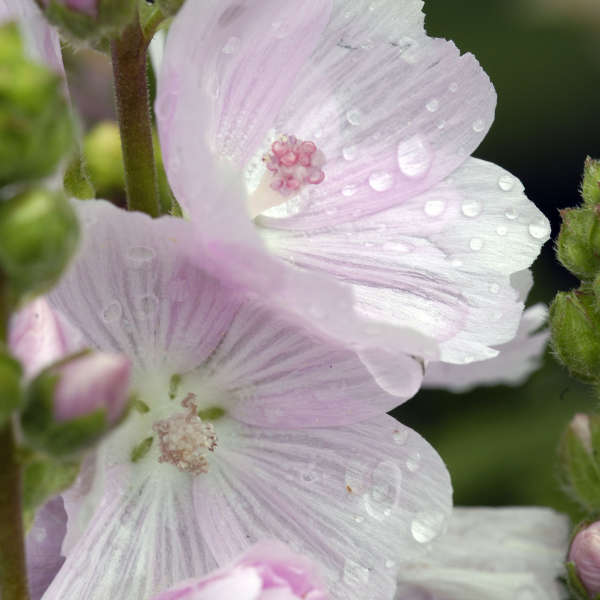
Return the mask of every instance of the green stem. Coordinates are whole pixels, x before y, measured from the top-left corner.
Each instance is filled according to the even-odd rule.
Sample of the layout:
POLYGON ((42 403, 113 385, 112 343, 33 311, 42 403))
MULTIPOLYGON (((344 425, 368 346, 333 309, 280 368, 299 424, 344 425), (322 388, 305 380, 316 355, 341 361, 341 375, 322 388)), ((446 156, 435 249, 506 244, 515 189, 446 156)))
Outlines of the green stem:
POLYGON ((157 176, 152 141, 152 128, 149 102, 146 67, 148 43, 137 20, 126 28, 121 37, 111 42, 111 50, 117 110, 123 154, 128 208, 146 213, 153 217, 160 216, 157 176))
POLYGON ((0 587, 2 600, 29 600, 25 555, 24 532, 21 499, 21 470, 17 457, 12 423, 0 427, 0 587))

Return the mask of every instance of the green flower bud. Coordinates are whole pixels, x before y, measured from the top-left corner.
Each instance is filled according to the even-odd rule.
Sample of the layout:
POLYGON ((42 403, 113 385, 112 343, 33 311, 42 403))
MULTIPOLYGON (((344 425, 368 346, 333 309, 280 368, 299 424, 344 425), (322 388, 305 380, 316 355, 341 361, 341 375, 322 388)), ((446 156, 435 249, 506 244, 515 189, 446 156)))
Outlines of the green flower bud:
POLYGON ((36 179, 50 175, 56 169, 59 162, 71 147, 73 140, 73 126, 68 105, 64 95, 62 82, 59 76, 42 66, 26 60, 15 27, 10 25, 0 28, 0 186, 22 181, 36 179))
POLYGON ((572 375, 586 381, 594 381, 600 379, 600 316, 596 310, 595 297, 591 292, 578 291, 562 292, 558 293, 550 308, 550 325, 553 349, 557 357, 568 369, 572 375))
POLYGON ((19 362, 7 354, 2 352, 0 355, 0 426, 2 426, 10 417, 15 410, 20 406, 22 398, 21 383, 22 370, 19 362))
POLYGON ((598 512, 600 508, 600 457, 600 415, 577 414, 570 423, 561 440, 559 448, 559 472, 563 487, 568 494, 589 512, 598 512))
POLYGON ((45 292, 56 282, 66 266, 76 247, 79 234, 78 222, 74 211, 62 193, 35 188, 18 195, 0 204, 0 267, 8 281, 11 289, 19 298, 35 295, 45 292))
POLYGON ((563 223, 558 238, 556 247, 558 260, 575 275, 584 280, 589 280, 594 278, 596 274, 600 272, 600 215, 595 208, 584 207, 575 209, 569 209, 562 211, 563 223))
POLYGON ((45 12, 47 19, 59 28, 62 34, 74 41, 86 41, 98 48, 102 46, 105 41, 118 36, 123 30, 134 18, 138 0, 41 0, 46 7, 45 12))
POLYGON ((585 204, 587 205, 596 206, 600 204, 600 161, 587 157, 584 166, 584 172, 581 189, 581 194, 585 204))

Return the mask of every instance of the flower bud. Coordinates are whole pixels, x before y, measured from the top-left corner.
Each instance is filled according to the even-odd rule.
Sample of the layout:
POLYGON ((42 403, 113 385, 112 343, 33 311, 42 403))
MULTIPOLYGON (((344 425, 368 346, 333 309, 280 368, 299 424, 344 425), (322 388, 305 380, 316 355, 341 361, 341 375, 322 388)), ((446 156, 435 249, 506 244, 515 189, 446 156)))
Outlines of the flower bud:
POLYGON ((565 490, 577 502, 591 512, 600 511, 600 464, 597 459, 600 455, 600 416, 596 415, 577 414, 573 418, 563 436, 559 448, 559 474, 565 490))
POLYGON ((552 345, 557 357, 568 369, 572 375, 586 381, 594 381, 600 378, 600 318, 595 305, 595 296, 591 293, 578 290, 569 292, 561 292, 557 294, 550 308, 550 326, 552 337, 552 345))
POLYGON ((85 40, 97 46, 103 39, 109 39, 119 35, 125 27, 133 20, 137 4, 137 0, 42 0, 48 20, 58 27, 65 36, 75 40, 85 40))
POLYGON ((584 172, 581 190, 581 194, 585 204, 588 205, 595 206, 600 205, 600 161, 587 157, 584 166, 584 172))
POLYGON ((120 355, 93 352, 78 355, 45 370, 31 382, 27 391, 27 404, 22 416, 22 427, 27 441, 34 448, 55 456, 68 456, 92 444, 122 417, 128 404, 128 390, 131 366, 127 358, 120 355))
POLYGON ((73 126, 67 102, 64 95, 63 83, 58 75, 42 66, 25 59, 24 52, 14 25, 0 27, 0 186, 44 177, 53 173, 59 162, 73 145, 73 126))
POLYGON ((12 290, 19 297, 43 293, 55 284, 68 262, 76 247, 79 235, 79 228, 76 216, 69 203, 61 192, 51 191, 35 188, 22 193, 0 204, 0 267, 9 281, 12 290))
POLYGON ((591 598, 596 598, 600 593, 600 522, 595 522, 590 525, 581 529, 574 538, 570 548, 568 560, 574 565, 576 574, 579 580, 591 598))
POLYGON ((578 277, 584 280, 593 279, 600 270, 600 215, 595 208, 584 207, 576 209, 570 209, 562 211, 563 223, 557 241, 557 256, 560 262, 569 270, 578 277))

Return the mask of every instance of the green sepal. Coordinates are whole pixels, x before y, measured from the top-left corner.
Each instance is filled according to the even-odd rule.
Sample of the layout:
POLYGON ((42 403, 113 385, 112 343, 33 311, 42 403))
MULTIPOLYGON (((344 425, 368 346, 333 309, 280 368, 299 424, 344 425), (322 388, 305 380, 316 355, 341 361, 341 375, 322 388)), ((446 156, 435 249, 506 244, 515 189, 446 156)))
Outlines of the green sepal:
POLYGON ((596 207, 584 207, 573 209, 568 209, 561 212, 563 223, 557 240, 556 249, 558 259, 568 270, 581 279, 586 280, 592 280, 600 271, 600 215, 596 207))
POLYGON ((4 352, 0 352, 0 426, 2 426, 10 417, 15 410, 19 408, 23 400, 23 395, 21 387, 22 369, 19 362, 4 352))
POLYGON ((40 179, 53 173, 62 159, 73 146, 74 128, 64 90, 63 82, 59 76, 47 68, 26 59, 20 43, 15 42, 15 27, 11 25, 0 27, 0 186, 40 179))
MULTIPOLYGON (((559 447, 559 475, 565 491, 576 501, 592 513, 600 511, 600 468, 594 446, 588 447, 586 442, 582 439, 572 427, 568 427, 561 440, 559 447)), ((590 431, 594 428, 596 437, 600 424, 600 416, 594 415, 589 416, 590 431)))
POLYGON ((79 224, 74 211, 62 192, 33 188, 5 201, 0 204, 0 266, 11 290, 19 299, 26 299, 45 292, 53 286, 58 280, 74 252, 79 238, 79 224))
POLYGON ((575 563, 571 562, 567 562, 565 566, 567 575, 566 579, 568 588, 571 595, 571 600, 590 600, 590 597, 586 590, 577 573, 575 563))
POLYGON ((45 370, 36 377, 29 385, 26 391, 25 408, 21 416, 21 425, 25 441, 31 448, 57 458, 65 458, 73 456, 96 443, 110 427, 105 409, 99 409, 86 415, 65 421, 57 421, 54 416, 53 406, 55 389, 60 377, 49 370, 45 370))
POLYGON ((32 525, 36 510, 48 500, 71 486, 75 480, 80 470, 80 462, 75 460, 67 461, 59 461, 33 453, 29 459, 25 461, 22 473, 23 489, 23 508, 25 525, 27 529, 32 525))
POLYGON ((88 174, 81 154, 77 153, 72 158, 68 165, 63 178, 63 186, 66 194, 71 197, 84 200, 95 198, 95 191, 88 174))
POLYGON ((593 159, 588 156, 585 161, 583 178, 581 188, 581 193, 583 200, 586 205, 595 206, 600 205, 600 161, 593 159))

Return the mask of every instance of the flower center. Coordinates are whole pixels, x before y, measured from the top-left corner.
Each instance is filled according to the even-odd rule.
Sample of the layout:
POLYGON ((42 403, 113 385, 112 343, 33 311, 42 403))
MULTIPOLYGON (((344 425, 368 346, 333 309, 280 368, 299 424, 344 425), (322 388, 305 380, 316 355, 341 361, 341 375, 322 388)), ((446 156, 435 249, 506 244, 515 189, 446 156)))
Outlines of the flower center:
POLYGON ((213 452, 217 445, 217 438, 214 427, 211 423, 205 422, 198 415, 198 408, 195 395, 190 392, 180 404, 189 411, 175 414, 166 419, 160 420, 154 423, 153 429, 158 435, 158 440, 161 453, 158 461, 171 463, 181 471, 195 475, 208 472, 207 452, 213 452))
POLYGON ((324 180, 325 174, 322 168, 325 163, 325 156, 313 142, 300 140, 295 136, 285 134, 272 143, 270 151, 262 156, 262 160, 267 170, 260 184, 249 199, 249 208, 252 218, 267 209, 281 204, 285 198, 299 193, 306 185, 317 185, 324 180))

